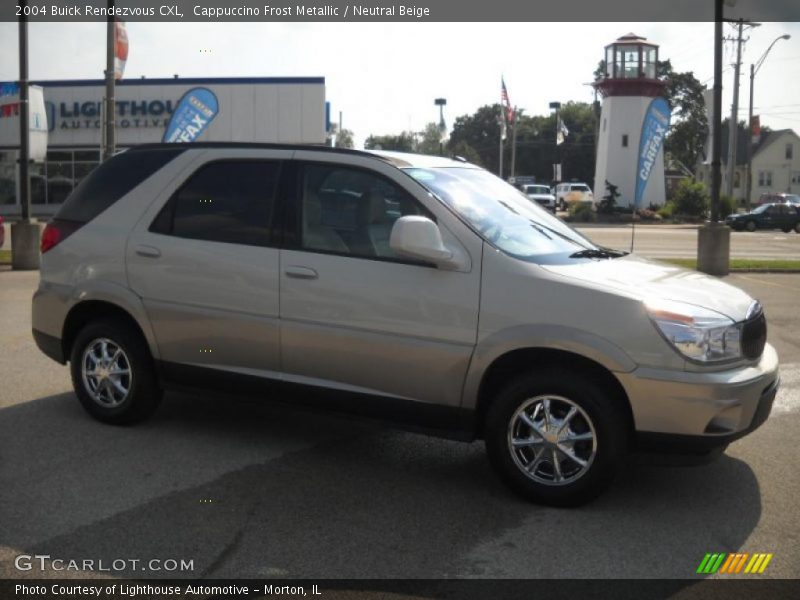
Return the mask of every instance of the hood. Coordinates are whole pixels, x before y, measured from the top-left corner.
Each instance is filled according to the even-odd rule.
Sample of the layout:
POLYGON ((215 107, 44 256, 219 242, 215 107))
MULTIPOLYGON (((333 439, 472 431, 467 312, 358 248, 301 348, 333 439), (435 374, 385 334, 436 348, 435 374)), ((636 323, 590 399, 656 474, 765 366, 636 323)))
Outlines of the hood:
POLYGON ((619 291, 642 300, 650 298, 660 298, 692 304, 716 311, 738 322, 744 320, 754 299, 740 289, 713 277, 664 263, 630 255, 621 258, 584 261, 554 265, 540 265, 545 269, 555 274, 619 291))

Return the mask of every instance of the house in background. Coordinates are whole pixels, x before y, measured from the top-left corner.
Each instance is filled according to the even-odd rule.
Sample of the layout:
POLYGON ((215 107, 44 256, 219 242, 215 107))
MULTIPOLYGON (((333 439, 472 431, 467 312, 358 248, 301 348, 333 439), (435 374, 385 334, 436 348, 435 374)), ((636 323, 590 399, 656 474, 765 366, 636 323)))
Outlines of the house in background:
MULTIPOLYGON (((757 203, 760 196, 765 193, 772 192, 800 193, 800 136, 791 129, 771 131, 762 134, 757 142, 753 145, 752 164, 752 181, 750 197, 746 202, 747 132, 744 128, 738 128, 736 164, 733 183, 733 196, 739 206, 745 206, 757 203)), ((721 141, 722 147, 722 191, 726 190, 727 170, 728 127, 724 127, 722 133, 721 141)), ((711 182, 711 163, 699 163, 696 169, 696 179, 710 188, 711 182)))

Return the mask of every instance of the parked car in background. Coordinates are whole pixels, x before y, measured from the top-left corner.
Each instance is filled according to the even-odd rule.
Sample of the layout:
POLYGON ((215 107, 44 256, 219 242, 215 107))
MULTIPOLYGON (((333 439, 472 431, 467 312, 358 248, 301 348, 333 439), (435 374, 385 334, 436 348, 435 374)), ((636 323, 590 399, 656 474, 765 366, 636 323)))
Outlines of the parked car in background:
POLYGON ((593 203, 594 199, 592 190, 586 183, 571 182, 569 183, 561 183, 556 186, 556 200, 558 207, 562 210, 567 210, 571 205, 582 202, 593 203))
POLYGON ((0 215, 0 248, 2 248, 4 244, 5 236, 4 222, 4 218, 0 215))
POLYGON ((529 199, 533 200, 554 213, 556 209, 556 199, 549 186, 538 184, 528 184, 522 186, 522 190, 529 199))
POLYGON ((779 229, 785 232, 794 231, 800 234, 800 205, 772 203, 762 205, 748 213, 728 215, 725 223, 735 230, 740 231, 744 230, 752 232, 758 229, 779 229))
POLYGON ((800 205, 800 195, 788 193, 779 193, 769 192, 761 194, 758 201, 758 205, 770 204, 774 203, 781 204, 789 204, 800 205))

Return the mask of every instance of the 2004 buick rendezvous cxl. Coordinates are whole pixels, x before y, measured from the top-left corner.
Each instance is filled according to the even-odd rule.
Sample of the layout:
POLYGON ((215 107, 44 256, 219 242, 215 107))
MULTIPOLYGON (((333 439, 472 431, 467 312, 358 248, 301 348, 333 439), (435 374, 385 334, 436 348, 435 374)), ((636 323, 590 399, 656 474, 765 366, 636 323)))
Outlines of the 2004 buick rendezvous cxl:
POLYGON ((155 410, 166 387, 177 386, 230 391, 384 418, 443 435, 485 440, 488 457, 502 479, 516 491, 538 502, 574 506, 596 496, 611 479, 628 451, 643 448, 699 454, 714 452, 758 427, 767 418, 779 383, 777 354, 766 342, 766 323, 761 305, 744 292, 717 279, 597 246, 489 172, 461 161, 435 157, 294 146, 200 143, 137 147, 109 159, 82 181, 43 232, 41 280, 33 299, 33 334, 43 353, 69 365, 76 394, 87 411, 101 421, 119 424, 142 420, 155 410))

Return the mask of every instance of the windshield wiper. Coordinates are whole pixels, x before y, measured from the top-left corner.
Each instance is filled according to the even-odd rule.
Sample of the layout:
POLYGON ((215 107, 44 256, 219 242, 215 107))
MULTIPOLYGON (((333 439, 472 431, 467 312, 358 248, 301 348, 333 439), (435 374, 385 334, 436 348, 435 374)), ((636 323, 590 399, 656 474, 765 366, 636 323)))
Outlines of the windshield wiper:
POLYGON ((599 247, 594 249, 585 249, 574 253, 570 255, 570 258, 596 258, 609 259, 618 258, 629 254, 628 252, 616 250, 608 248, 599 247))

